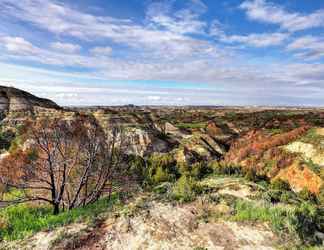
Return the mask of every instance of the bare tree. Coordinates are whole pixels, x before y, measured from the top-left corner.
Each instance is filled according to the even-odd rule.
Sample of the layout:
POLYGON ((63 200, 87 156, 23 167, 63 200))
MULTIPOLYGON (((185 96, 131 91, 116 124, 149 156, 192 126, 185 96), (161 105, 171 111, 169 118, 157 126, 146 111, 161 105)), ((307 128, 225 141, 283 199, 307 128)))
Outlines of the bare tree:
POLYGON ((50 203, 53 207, 53 213, 58 214, 61 208, 71 209, 76 207, 83 206, 96 201, 105 193, 111 194, 112 185, 121 181, 126 172, 126 166, 122 163, 125 138, 121 129, 117 127, 112 128, 109 133, 105 133, 93 117, 85 116, 79 116, 71 121, 59 119, 43 119, 30 124, 27 136, 29 144, 26 150, 22 150, 0 162, 0 171, 1 175, 0 182, 4 184, 8 187, 13 187, 23 191, 24 193, 23 197, 9 202, 43 201, 50 203), (7 168, 12 165, 11 169, 7 168))

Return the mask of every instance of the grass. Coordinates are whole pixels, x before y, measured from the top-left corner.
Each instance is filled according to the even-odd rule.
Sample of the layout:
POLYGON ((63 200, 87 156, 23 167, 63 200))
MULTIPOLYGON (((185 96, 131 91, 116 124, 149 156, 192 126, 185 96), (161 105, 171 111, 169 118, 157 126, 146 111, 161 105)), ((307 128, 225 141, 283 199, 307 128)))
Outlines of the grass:
POLYGON ((277 231, 284 229, 285 225, 285 220, 282 219, 287 217, 287 208, 275 207, 270 205, 266 205, 262 206, 249 202, 241 200, 237 200, 234 205, 235 215, 231 218, 235 221, 241 221, 264 222, 270 222, 273 228, 277 231))
POLYGON ((309 143, 315 145, 321 145, 321 143, 324 139, 324 136, 317 134, 316 129, 317 128, 310 128, 307 133, 301 138, 301 141, 305 143, 309 143))
POLYGON ((24 193, 20 190, 14 188, 8 191, 9 192, 4 192, 2 196, 2 200, 7 201, 12 201, 17 200, 24 197, 24 193))
POLYGON ((267 132, 271 135, 275 135, 280 134, 284 132, 282 129, 278 128, 273 128, 269 129, 266 129, 266 133, 267 132))
POLYGON ((319 165, 313 162, 312 159, 307 159, 309 160, 304 160, 303 163, 307 165, 306 166, 310 169, 315 173, 318 175, 322 174, 321 173, 321 171, 322 167, 319 165))
POLYGON ((63 212, 58 215, 52 215, 52 208, 47 206, 33 206, 26 204, 21 204, 5 208, 0 211, 0 240, 10 241, 24 238, 42 230, 50 230, 56 227, 61 226, 80 221, 90 221, 97 217, 100 214, 106 211, 119 201, 117 195, 113 195, 110 200, 104 198, 92 204, 82 208, 77 208, 70 211, 63 212))
POLYGON ((206 127, 206 123, 180 123, 176 124, 176 127, 180 129, 197 129, 204 128, 206 127))
POLYGON ((300 203, 298 207, 280 206, 274 206, 269 203, 260 204, 241 200, 236 200, 234 206, 235 214, 230 218, 236 221, 265 222, 269 223, 273 230, 279 234, 289 235, 299 239, 301 244, 305 246, 313 246, 321 243, 315 236, 315 232, 320 231, 319 227, 322 219, 318 209, 314 205, 307 202, 300 203))

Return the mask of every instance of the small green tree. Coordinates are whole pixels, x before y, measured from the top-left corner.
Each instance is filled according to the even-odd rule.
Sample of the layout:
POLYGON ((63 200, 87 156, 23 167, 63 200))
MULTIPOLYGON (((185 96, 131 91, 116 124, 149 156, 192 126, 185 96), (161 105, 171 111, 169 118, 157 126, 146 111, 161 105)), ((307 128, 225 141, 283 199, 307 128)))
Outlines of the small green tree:
POLYGON ((195 195, 196 184, 192 177, 186 175, 182 175, 176 183, 173 189, 173 197, 177 200, 184 202, 192 201, 194 199, 195 195))
POLYGON ((147 179, 150 184, 156 184, 167 181, 172 181, 176 180, 179 176, 178 168, 177 168, 175 160, 171 154, 153 154, 147 161, 147 179))

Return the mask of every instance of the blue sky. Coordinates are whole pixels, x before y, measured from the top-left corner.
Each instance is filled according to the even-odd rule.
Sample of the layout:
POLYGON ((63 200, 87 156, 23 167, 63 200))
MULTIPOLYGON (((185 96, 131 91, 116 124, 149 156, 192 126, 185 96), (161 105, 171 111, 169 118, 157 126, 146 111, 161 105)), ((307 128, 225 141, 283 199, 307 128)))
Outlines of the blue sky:
POLYGON ((0 84, 21 88, 40 96, 50 98, 62 105, 117 105, 124 104, 205 105, 283 105, 324 106, 324 1, 318 0, 281 1, 277 0, 223 0, 112 0, 108 1, 90 0, 18 0, 0 0, 0 84))

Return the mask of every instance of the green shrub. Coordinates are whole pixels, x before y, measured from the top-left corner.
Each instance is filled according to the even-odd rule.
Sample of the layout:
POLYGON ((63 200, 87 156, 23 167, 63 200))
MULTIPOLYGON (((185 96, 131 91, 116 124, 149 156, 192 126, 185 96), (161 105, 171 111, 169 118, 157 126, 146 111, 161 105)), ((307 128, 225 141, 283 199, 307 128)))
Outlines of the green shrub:
POLYGON ((296 232, 304 244, 316 244, 321 243, 314 236, 316 231, 318 230, 318 227, 321 219, 319 215, 319 210, 313 205, 307 202, 304 202, 294 210, 293 215, 289 216, 289 220, 290 228, 296 232))
POLYGON ((303 200, 306 201, 307 201, 315 203, 317 202, 317 198, 316 195, 309 191, 307 188, 303 188, 298 194, 298 197, 303 200))
POLYGON ((244 176, 246 180, 256 182, 258 179, 256 171, 254 169, 250 169, 246 171, 245 176, 244 176))
POLYGON ((259 175, 256 170, 252 168, 248 168, 250 169, 245 170, 244 177, 247 180, 253 182, 258 182, 267 180, 267 177, 264 175, 259 173, 259 175))
POLYGON ((191 165, 188 164, 184 162, 180 162, 182 163, 177 163, 177 168, 180 175, 189 175, 191 171, 191 165))
POLYGON ((264 194, 263 192, 262 198, 266 200, 268 202, 274 203, 281 202, 290 204, 294 204, 298 203, 298 199, 296 194, 291 190, 289 183, 285 181, 280 179, 275 179, 277 180, 272 181, 268 187, 267 189, 268 189, 264 194))
POLYGON ((223 162, 214 161, 210 163, 209 164, 209 168, 212 169, 213 172, 218 175, 230 175, 239 176, 243 176, 243 172, 241 167, 240 166, 232 165, 228 165, 223 162))
POLYGON ((275 159, 270 159, 272 160, 266 160, 265 163, 264 169, 265 173, 269 173, 273 168, 277 166, 278 163, 277 162, 275 159))
POLYGON ((148 159, 147 163, 148 167, 146 175, 146 178, 150 184, 156 184, 167 181, 173 181, 177 179, 180 175, 175 160, 171 154, 154 154, 148 159))
POLYGON ((168 182, 165 182, 161 184, 156 186, 153 188, 153 192, 157 193, 158 194, 164 194, 170 191, 172 187, 172 184, 168 182))
POLYGON ((319 192, 317 196, 317 200, 320 205, 324 205, 324 186, 322 183, 322 187, 321 185, 319 192))
POLYGON ((196 183, 192 177, 186 175, 182 175, 184 176, 181 176, 174 186, 172 194, 174 199, 178 200, 182 202, 186 202, 191 201, 194 199, 196 194, 198 190, 198 187, 196 183))
POLYGON ((238 118, 238 114, 236 112, 230 111, 231 112, 226 112, 225 115, 226 119, 232 120, 236 120, 238 118))
POLYGON ((5 149, 3 150, 8 150, 10 147, 12 141, 15 137, 15 133, 14 132, 10 130, 4 131, 2 125, 0 128, 0 150, 5 149))
POLYGON ((140 183, 141 183, 142 185, 146 178, 147 172, 146 166, 145 159, 139 156, 132 155, 128 157, 127 163, 130 167, 129 169, 129 173, 131 176, 135 176, 136 180, 140 183))
POLYGON ((277 180, 272 181, 270 185, 270 188, 276 190, 280 190, 291 191, 291 190, 290 186, 288 182, 280 179, 275 179, 277 180))
POLYGON ((295 193, 291 191, 282 191, 280 197, 280 202, 292 204, 295 203, 297 203, 297 197, 295 193))
POLYGON ((303 163, 311 170, 318 175, 322 174, 321 173, 322 167, 319 165, 315 163, 310 159, 308 160, 306 162, 306 159, 303 163))
POLYGON ((190 171, 191 176, 198 180, 202 179, 202 178, 211 173, 212 173, 212 169, 204 162, 196 162, 198 163, 194 163, 191 167, 191 173, 190 171))
POLYGON ((262 194, 262 198, 268 202, 271 203, 276 203, 280 201, 281 199, 281 191, 277 190, 269 190, 267 191, 262 194))
POLYGON ((29 151, 28 149, 27 156, 28 161, 34 161, 38 159, 39 155, 37 151, 38 150, 32 149, 30 149, 29 151))
POLYGON ((153 178, 154 183, 155 183, 158 184, 156 183, 166 182, 174 180, 174 176, 170 174, 169 174, 168 170, 164 168, 161 166, 159 166, 156 170, 156 171, 152 178, 153 178))
POLYGON ((8 150, 11 153, 15 153, 22 144, 21 138, 18 135, 16 138, 12 140, 10 146, 8 150))

